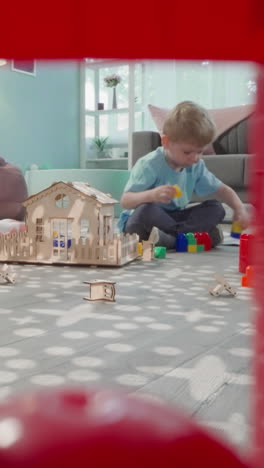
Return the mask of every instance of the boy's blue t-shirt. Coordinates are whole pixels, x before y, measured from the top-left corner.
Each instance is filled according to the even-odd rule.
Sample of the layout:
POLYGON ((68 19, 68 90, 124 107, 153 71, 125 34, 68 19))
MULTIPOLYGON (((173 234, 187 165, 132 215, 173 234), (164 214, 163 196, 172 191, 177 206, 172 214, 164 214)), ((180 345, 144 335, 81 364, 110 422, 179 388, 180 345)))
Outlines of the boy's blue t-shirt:
MULTIPOLYGON (((158 147, 156 150, 139 159, 131 171, 130 177, 124 189, 124 192, 139 192, 154 188, 163 185, 178 185, 182 191, 183 195, 179 198, 175 198, 168 204, 159 204, 164 210, 169 211, 177 209, 181 210, 185 208, 191 200, 193 192, 200 196, 205 196, 217 191, 222 182, 207 169, 202 159, 198 162, 187 168, 177 171, 173 169, 167 164, 163 147, 158 147)), ((117 225, 122 233, 127 220, 133 210, 124 210, 121 214, 117 225)))

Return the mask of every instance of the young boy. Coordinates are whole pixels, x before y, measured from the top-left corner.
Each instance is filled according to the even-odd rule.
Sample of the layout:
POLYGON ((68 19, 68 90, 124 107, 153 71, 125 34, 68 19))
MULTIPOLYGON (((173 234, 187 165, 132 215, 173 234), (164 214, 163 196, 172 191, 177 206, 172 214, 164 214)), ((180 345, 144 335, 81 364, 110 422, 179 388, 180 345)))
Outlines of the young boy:
POLYGON ((204 108, 190 101, 185 101, 178 104, 168 115, 163 127, 162 146, 138 160, 132 170, 121 199, 121 205, 127 210, 122 212, 119 221, 119 229, 126 233, 137 233, 141 240, 147 240, 154 226, 158 229, 158 237, 155 244, 174 249, 177 234, 189 232, 210 232, 213 248, 222 241, 221 231, 217 226, 223 219, 226 214, 220 201, 214 199, 205 201, 192 207, 187 207, 194 191, 199 196, 213 195, 232 208, 234 212, 234 220, 238 221, 244 229, 248 226, 248 216, 243 204, 232 188, 223 183, 207 169, 201 157, 206 147, 215 139, 215 126, 204 108), (175 198, 175 183, 182 191, 182 197, 175 198))

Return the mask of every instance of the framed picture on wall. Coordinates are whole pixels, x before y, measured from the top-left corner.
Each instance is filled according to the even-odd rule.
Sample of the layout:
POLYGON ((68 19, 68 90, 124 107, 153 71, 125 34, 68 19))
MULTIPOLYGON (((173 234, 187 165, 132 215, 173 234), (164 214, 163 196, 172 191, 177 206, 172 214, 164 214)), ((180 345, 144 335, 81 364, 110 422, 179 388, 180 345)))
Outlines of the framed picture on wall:
POLYGON ((14 71, 27 74, 32 76, 36 76, 36 60, 12 60, 11 69, 14 71))

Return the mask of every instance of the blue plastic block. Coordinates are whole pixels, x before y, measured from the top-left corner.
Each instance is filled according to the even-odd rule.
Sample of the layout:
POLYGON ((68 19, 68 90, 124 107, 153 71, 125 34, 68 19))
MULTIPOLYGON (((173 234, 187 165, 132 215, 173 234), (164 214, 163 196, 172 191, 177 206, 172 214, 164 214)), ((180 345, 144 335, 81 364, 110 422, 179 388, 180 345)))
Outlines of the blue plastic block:
POLYGON ((177 252, 187 252, 187 250, 188 242, 186 237, 184 233, 179 233, 176 238, 175 247, 177 252))
POLYGON ((239 233, 231 232, 231 235, 230 233, 231 237, 239 239, 241 237, 241 233, 239 233))

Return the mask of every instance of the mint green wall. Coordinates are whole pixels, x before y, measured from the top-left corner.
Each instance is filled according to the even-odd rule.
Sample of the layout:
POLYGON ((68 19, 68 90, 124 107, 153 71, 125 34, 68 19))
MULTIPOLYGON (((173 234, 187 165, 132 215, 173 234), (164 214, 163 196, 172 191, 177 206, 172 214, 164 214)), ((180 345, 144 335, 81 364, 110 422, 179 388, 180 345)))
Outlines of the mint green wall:
POLYGON ((18 166, 24 170, 32 164, 36 164, 40 167, 57 168, 79 168, 79 146, 80 124, 79 99, 80 85, 78 62, 72 61, 36 61, 36 77, 12 71, 10 61, 4 66, 0 67, 0 155, 10 162, 18 166))

